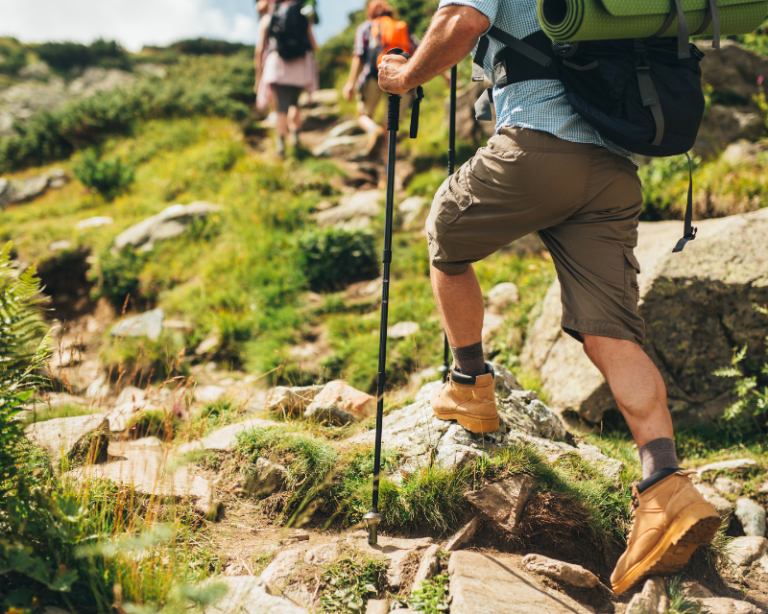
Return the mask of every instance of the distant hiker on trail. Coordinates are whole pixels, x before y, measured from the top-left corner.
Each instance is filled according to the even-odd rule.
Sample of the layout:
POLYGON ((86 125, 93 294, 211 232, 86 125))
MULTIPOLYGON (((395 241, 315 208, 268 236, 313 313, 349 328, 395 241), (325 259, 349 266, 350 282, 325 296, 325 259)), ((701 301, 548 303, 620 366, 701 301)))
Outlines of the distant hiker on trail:
MULTIPOLYGON (((361 127, 368 135, 368 141, 365 151, 367 157, 374 156, 381 143, 386 130, 382 125, 377 124, 374 118, 378 104, 384 95, 378 83, 378 65, 382 56, 389 50, 398 47, 412 55, 418 44, 418 40, 412 36, 406 23, 395 19, 395 10, 383 0, 370 0, 366 10, 367 20, 358 27, 356 32, 352 62, 349 77, 343 92, 345 98, 351 101, 358 92, 358 120, 361 127)), ((405 116, 404 111, 410 104, 412 96, 406 94, 401 101, 401 117, 405 116)))
POLYGON ((318 89, 319 72, 314 53, 317 48, 310 21, 302 12, 303 3, 299 0, 278 0, 270 11, 260 20, 260 38, 255 54, 257 105, 260 109, 267 109, 274 98, 277 108, 277 139, 276 152, 281 157, 285 155, 285 142, 290 130, 290 144, 295 147, 299 144, 299 133, 301 129, 301 121, 298 103, 301 92, 306 89, 310 94, 318 89))
MULTIPOLYGON (((492 369, 485 363, 482 342, 484 299, 472 264, 522 237, 537 231, 552 256, 561 286, 563 330, 582 343, 586 354, 605 377, 638 446, 644 479, 633 487, 633 523, 626 550, 611 576, 614 592, 622 594, 648 575, 677 573, 698 547, 709 543, 721 525, 717 512, 694 487, 687 472, 679 468, 665 386, 659 371, 642 349, 646 329, 637 309, 639 265, 634 255, 643 196, 633 155, 603 138, 567 101, 563 83, 551 75, 515 77, 515 62, 506 62, 507 78, 493 90, 497 118, 495 136, 437 190, 426 225, 433 290, 455 361, 447 382, 432 396, 432 410, 439 419, 454 420, 475 434, 497 431, 499 425, 492 369)), ((442 0, 428 31, 412 59, 387 54, 379 65, 379 84, 385 92, 404 94, 463 60, 492 25, 519 41, 541 30, 536 14, 536 0, 442 0)), ((486 75, 492 78, 493 58, 513 51, 491 35, 478 48, 488 43, 482 64, 486 75)))

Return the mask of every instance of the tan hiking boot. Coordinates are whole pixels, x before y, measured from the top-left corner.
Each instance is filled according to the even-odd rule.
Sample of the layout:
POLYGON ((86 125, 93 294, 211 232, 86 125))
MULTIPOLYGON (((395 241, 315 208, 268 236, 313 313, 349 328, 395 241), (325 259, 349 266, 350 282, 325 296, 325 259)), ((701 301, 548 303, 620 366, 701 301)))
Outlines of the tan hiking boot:
POLYGON ((450 369, 448 381, 434 391, 431 400, 431 405, 434 415, 438 418, 444 420, 456 420, 461 426, 470 431, 478 434, 496 432, 499 427, 499 418, 496 404, 493 371, 487 366, 488 373, 480 376, 468 376, 454 370, 450 369))
POLYGON ((709 544, 721 526, 721 520, 715 508, 703 498, 688 477, 693 472, 679 470, 649 487, 641 493, 633 485, 633 500, 632 507, 633 521, 628 540, 628 548, 619 560, 611 578, 614 592, 619 596, 646 577, 653 575, 667 575, 677 573, 684 567, 697 547, 709 544))

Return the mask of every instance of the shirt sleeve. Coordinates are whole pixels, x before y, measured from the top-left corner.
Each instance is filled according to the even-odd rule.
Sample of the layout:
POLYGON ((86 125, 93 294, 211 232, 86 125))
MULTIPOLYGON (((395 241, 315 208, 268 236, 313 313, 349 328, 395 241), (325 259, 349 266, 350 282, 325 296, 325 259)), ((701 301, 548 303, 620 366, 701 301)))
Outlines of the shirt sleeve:
POLYGON ((451 5, 458 5, 471 7, 477 10, 486 16, 489 20, 491 24, 493 24, 498 14, 499 4, 500 0, 441 0, 438 9, 451 5))
POLYGON ((365 57, 369 41, 370 22, 366 21, 359 26, 356 31, 353 54, 358 57, 365 57))

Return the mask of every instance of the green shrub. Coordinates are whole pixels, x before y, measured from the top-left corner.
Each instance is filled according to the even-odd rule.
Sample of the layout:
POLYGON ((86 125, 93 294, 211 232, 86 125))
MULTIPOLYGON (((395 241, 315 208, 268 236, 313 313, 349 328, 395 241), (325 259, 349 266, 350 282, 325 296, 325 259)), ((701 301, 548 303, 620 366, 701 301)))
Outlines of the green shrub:
POLYGON ((323 230, 311 230, 301 236, 298 243, 302 266, 310 287, 314 291, 327 291, 340 289, 352 282, 375 278, 379 273, 379 266, 377 260, 376 240, 371 233, 360 231, 349 231, 331 228, 323 230))
POLYGON ((144 410, 132 417, 128 425, 128 429, 134 438, 155 437, 165 441, 171 441, 174 437, 181 423, 175 415, 164 410, 144 410))
POLYGON ((76 67, 82 67, 94 65, 110 68, 130 69, 131 64, 127 54, 117 42, 98 39, 90 45, 71 42, 49 42, 41 44, 35 48, 37 55, 55 69, 61 71, 68 71, 76 67))
POLYGON ((375 559, 364 557, 358 554, 347 554, 329 564, 320 579, 319 591, 321 608, 321 612, 337 614, 363 614, 369 599, 375 598, 385 589, 387 563, 386 559, 375 559))
POLYGON ((89 271, 89 279, 96 282, 94 293, 94 298, 103 297, 108 299, 118 311, 122 311, 129 296, 135 301, 146 301, 149 297, 142 296, 141 291, 140 275, 149 258, 148 252, 139 252, 129 247, 114 253, 108 248, 98 257, 97 266, 89 271))
POLYGON ((12 39, 7 42, 0 42, 0 69, 0 73, 13 75, 26 65, 26 54, 23 48, 17 45, 12 44, 12 39))
MULTIPOLYGON (((682 156, 674 156, 666 158, 655 158, 639 169, 638 173, 642 182, 643 196, 643 207, 641 219, 645 221, 655 221, 677 218, 679 207, 685 204, 677 202, 679 191, 678 187, 684 183, 687 191, 688 175, 688 160, 682 156)), ((692 164, 694 172, 703 164, 700 158, 692 156, 692 164)))
POLYGON ((86 150, 73 165, 73 172, 76 178, 82 182, 86 187, 96 190, 106 200, 110 202, 120 194, 128 190, 128 187, 134 182, 135 170, 132 166, 124 164, 120 157, 110 160, 102 159, 92 150, 86 150))
POLYGON ((252 50, 252 46, 246 45, 242 43, 234 43, 222 40, 216 40, 204 38, 199 38, 195 39, 187 39, 175 42, 170 47, 179 53, 191 55, 222 55, 226 56, 236 54, 246 50, 252 50))

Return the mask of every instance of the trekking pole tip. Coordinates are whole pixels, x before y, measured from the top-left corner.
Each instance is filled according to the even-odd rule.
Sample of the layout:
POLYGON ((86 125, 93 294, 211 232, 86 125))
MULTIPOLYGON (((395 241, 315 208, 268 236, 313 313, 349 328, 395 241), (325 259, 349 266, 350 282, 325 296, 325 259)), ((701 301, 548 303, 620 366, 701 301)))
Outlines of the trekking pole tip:
POLYGON ((364 519, 368 527, 369 533, 369 544, 373 546, 377 545, 377 528, 378 524, 382 521, 382 516, 378 512, 372 511, 364 515, 364 519))

